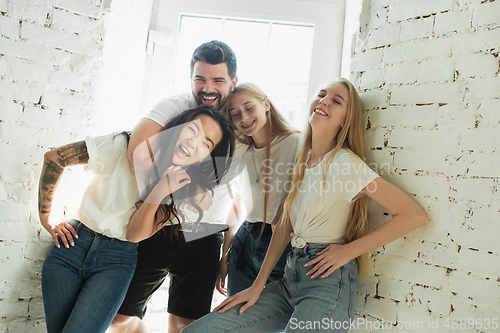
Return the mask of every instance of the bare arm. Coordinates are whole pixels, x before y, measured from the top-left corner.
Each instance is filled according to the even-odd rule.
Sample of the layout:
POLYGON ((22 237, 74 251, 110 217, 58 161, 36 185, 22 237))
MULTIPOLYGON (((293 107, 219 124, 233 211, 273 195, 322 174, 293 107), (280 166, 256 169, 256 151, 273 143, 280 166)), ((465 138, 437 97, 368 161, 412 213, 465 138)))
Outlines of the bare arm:
MULTIPOLYGON (((160 204, 165 197, 186 185, 190 181, 190 177, 185 170, 178 166, 171 166, 166 170, 166 174, 164 174, 143 203, 132 216, 129 223, 126 237, 129 242, 138 242, 150 237, 164 226, 157 226, 156 213, 160 204)), ((165 224, 175 217, 171 216, 166 220, 165 224)), ((159 216, 159 220, 163 220, 163 216, 159 216)))
POLYGON ((283 207, 283 202, 279 207, 275 216, 271 224, 272 231, 274 232, 275 228, 276 228, 277 224, 281 218, 282 217, 283 207))
POLYGON ((50 215, 52 208, 52 203, 56 188, 65 167, 73 165, 84 164, 88 162, 89 156, 87 151, 87 147, 84 141, 65 145, 47 152, 44 156, 44 162, 40 178, 39 185, 38 208, 40 220, 43 226, 52 236, 57 247, 60 247, 56 234, 57 233, 66 247, 69 247, 69 243, 73 244, 73 236, 76 236, 76 233, 70 225, 64 222, 56 225, 50 222, 50 215))
POLYGON ((371 198, 391 212, 392 218, 379 228, 367 235, 351 243, 351 249, 355 251, 356 257, 362 254, 387 244, 403 236, 409 232, 427 223, 428 218, 424 210, 418 204, 399 188, 379 177, 365 188, 365 193, 371 198))
MULTIPOLYGON (((155 217, 156 212, 162 199, 171 192, 160 191, 160 182, 151 193, 150 196, 133 215, 129 223, 126 238, 132 242, 138 242, 151 236, 158 230, 155 217)), ((130 136, 127 153, 130 161, 133 165, 133 154, 135 149, 144 141, 148 138, 160 132, 163 127, 151 119, 142 118, 134 128, 130 136)), ((171 216, 168 220, 175 217, 171 216)))
POLYGON ((224 240, 223 238, 223 243, 222 256, 220 262, 219 270, 216 282, 216 288, 219 293, 227 297, 227 289, 225 288, 227 273, 228 275, 228 268, 229 256, 234 235, 238 229, 238 225, 231 225, 227 231, 223 233, 224 240))
MULTIPOLYGON (((157 217, 156 213, 160 205, 146 202, 143 202, 141 206, 138 209, 132 216, 129 223, 128 230, 126 235, 126 239, 131 242, 139 242, 150 237, 163 227, 165 225, 158 226, 156 217, 157 217)), ((165 224, 175 218, 175 216, 171 216, 166 220, 165 224)), ((158 220, 163 220, 163 216, 158 216, 158 220)))
POLYGON ((403 236, 409 232, 423 225, 427 222, 428 218, 425 212, 419 205, 400 189, 380 177, 378 177, 364 188, 364 193, 391 212, 392 218, 379 228, 365 236, 345 245, 337 245, 333 244, 319 253, 317 257, 306 264, 307 266, 316 265, 308 272, 314 277, 320 276, 325 277, 329 275, 338 268, 360 255, 387 244, 403 236))
POLYGON ((135 127, 131 133, 130 140, 128 146, 128 157, 133 165, 133 153, 137 146, 148 138, 160 132, 163 128, 161 125, 150 119, 143 118, 139 122, 135 127))
POLYGON ((261 290, 265 288, 266 282, 284 251, 289 243, 291 239, 291 234, 293 230, 289 219, 284 225, 277 228, 274 231, 262 266, 252 286, 261 290))
POLYGON ((236 305, 242 303, 246 303, 240 308, 239 313, 242 313, 256 302, 265 286, 266 282, 272 271, 291 239, 290 233, 293 232, 289 219, 284 226, 279 227, 273 232, 270 243, 264 261, 258 274, 251 287, 228 298, 213 310, 221 312, 222 313, 236 305))
POLYGON ((216 288, 218 292, 225 296, 227 295, 227 291, 225 288, 225 281, 228 271, 228 265, 229 255, 232 243, 233 238, 236 231, 240 224, 241 212, 242 212, 243 202, 241 196, 236 191, 235 198, 232 205, 232 209, 230 209, 226 218, 225 224, 230 226, 228 231, 224 232, 223 248, 222 253, 220 264, 219 272, 216 283, 216 288))

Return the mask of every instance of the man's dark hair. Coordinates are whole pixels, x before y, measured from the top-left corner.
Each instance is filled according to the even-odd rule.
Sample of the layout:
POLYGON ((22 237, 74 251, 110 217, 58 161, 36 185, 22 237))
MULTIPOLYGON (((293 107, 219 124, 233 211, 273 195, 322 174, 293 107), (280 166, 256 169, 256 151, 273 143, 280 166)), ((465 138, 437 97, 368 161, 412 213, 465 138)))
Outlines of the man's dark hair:
POLYGON ((203 43, 194 50, 191 60, 190 64, 191 76, 192 76, 194 68, 195 63, 199 61, 214 65, 222 63, 226 63, 228 70, 228 75, 232 81, 236 76, 237 66, 237 61, 236 56, 234 52, 226 43, 216 40, 211 40, 213 41, 203 43))

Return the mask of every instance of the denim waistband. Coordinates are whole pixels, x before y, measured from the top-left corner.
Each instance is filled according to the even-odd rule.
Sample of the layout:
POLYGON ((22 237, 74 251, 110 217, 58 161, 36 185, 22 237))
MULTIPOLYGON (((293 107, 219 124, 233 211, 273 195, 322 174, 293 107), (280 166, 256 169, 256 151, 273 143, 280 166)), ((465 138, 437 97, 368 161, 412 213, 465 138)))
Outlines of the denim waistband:
POLYGON ((92 233, 99 234, 93 230, 89 228, 82 222, 78 220, 74 219, 70 219, 68 222, 75 230, 77 233, 81 230, 84 230, 92 233))
POLYGON ((117 238, 113 238, 100 233, 93 230, 88 227, 82 222, 78 220, 74 219, 70 219, 68 222, 75 230, 77 234, 83 231, 93 234, 102 238, 103 239, 109 240, 113 242, 128 243, 138 246, 138 243, 135 243, 124 240, 121 240, 117 238))
MULTIPOLYGON (((255 222, 243 221, 246 222, 244 226, 243 224, 242 227, 250 231, 256 231, 260 233, 262 226, 264 222, 255 222)), ((265 223, 263 234, 264 235, 272 235, 272 229, 271 224, 267 223, 265 223)))
POLYGON ((293 255, 304 256, 309 255, 307 256, 311 256, 317 254, 332 244, 326 243, 328 244, 309 244, 301 248, 295 247, 293 247, 293 255))

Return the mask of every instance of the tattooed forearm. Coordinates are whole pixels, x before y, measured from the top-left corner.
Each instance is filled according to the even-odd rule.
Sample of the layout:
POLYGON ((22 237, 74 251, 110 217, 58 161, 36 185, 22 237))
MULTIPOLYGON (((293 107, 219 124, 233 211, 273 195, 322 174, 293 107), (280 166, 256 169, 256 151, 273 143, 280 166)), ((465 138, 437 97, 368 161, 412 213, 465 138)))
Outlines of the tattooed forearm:
POLYGON ((51 160, 44 161, 44 164, 40 179, 39 190, 38 205, 39 209, 39 213, 44 214, 50 213, 51 204, 55 189, 63 171, 63 168, 55 162, 51 160))
POLYGON ((81 141, 63 146, 47 153, 46 153, 40 178, 39 189, 38 204, 39 214, 49 214, 51 210, 52 202, 57 184, 66 166, 87 163, 89 158, 86 145, 84 141, 81 141))
POLYGON ((41 184, 56 184, 60 176, 63 171, 63 167, 62 167, 57 163, 53 161, 49 160, 44 163, 44 165, 41 176, 41 184))
POLYGON ((39 213, 46 214, 50 213, 51 209, 51 206, 57 182, 57 180, 55 184, 40 185, 39 191, 38 202, 39 213))
POLYGON ((89 156, 87 151, 87 147, 84 141, 80 141, 75 143, 69 144, 56 149, 56 153, 58 156, 58 163, 63 167, 70 165, 80 164, 88 162, 89 156))

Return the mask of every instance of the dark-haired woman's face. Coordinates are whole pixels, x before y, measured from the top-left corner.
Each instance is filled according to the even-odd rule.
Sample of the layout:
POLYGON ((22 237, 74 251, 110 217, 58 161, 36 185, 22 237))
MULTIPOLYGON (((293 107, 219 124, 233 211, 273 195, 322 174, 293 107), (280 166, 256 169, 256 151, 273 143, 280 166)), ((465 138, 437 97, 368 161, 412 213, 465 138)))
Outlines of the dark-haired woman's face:
POLYGON ((177 140, 172 160, 172 164, 184 166, 198 162, 206 158, 212 151, 222 138, 222 131, 220 125, 212 117, 202 114, 196 117, 183 128, 177 140))

